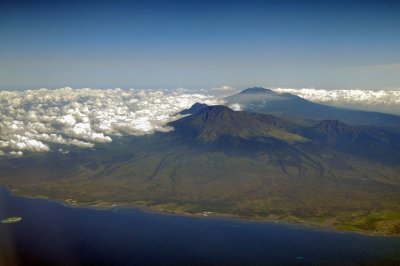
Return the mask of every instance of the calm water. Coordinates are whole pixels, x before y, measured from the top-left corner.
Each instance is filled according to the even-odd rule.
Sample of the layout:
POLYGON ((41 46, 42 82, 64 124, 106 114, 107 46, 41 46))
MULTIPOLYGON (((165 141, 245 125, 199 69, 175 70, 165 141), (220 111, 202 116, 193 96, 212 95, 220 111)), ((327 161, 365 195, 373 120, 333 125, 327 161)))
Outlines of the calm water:
POLYGON ((0 218, 12 216, 22 216, 23 221, 13 224, 0 224, 0 265, 138 265, 149 264, 172 265, 182 264, 189 265, 207 264, 270 265, 356 265, 365 264, 400 265, 400 238, 372 237, 360 235, 320 231, 284 225, 248 222, 229 219, 197 218, 158 214, 132 209, 97 210, 65 207, 57 203, 36 199, 29 199, 13 196, 4 188, 0 188, 0 218))

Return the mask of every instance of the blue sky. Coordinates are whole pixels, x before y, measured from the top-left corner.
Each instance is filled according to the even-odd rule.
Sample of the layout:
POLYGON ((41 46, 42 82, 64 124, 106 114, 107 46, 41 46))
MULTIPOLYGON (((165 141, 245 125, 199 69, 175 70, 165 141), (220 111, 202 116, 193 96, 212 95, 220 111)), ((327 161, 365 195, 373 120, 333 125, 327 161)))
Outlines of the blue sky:
POLYGON ((166 88, 185 87, 196 88, 229 85, 239 87, 258 85, 269 86, 335 88, 400 88, 400 1, 203 1, 103 1, 99 0, 73 1, 15 1, 0 1, 0 89, 20 89, 44 87, 54 88, 63 86, 82 87, 103 87, 166 88))

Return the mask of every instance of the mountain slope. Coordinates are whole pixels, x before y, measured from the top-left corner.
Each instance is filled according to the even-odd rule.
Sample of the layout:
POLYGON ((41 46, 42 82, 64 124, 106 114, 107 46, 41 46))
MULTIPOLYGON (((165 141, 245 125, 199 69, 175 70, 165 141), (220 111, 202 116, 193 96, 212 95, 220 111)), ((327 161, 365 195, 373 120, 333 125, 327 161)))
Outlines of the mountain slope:
POLYGON ((374 151, 382 151, 391 145, 395 148, 395 140, 400 138, 379 128, 349 126, 339 121, 323 121, 312 127, 304 128, 270 115, 235 112, 224 106, 203 106, 190 115, 170 124, 176 130, 165 133, 158 133, 150 136, 114 138, 112 144, 99 145, 96 150, 73 149, 67 154, 58 153, 34 154, 19 158, 3 158, 0 162, 0 184, 8 186, 20 195, 46 197, 80 205, 110 206, 117 204, 124 206, 143 206, 158 210, 180 213, 200 214, 210 212, 235 215, 247 218, 318 224, 339 229, 392 234, 400 234, 400 166, 398 162, 400 157, 391 149, 389 155, 378 154, 385 159, 389 156, 394 160, 375 159, 374 151), (308 140, 300 141, 286 138, 284 134, 291 134, 308 140), (352 149, 361 145, 367 147, 361 152, 352 149))
MULTIPOLYGON (((169 124, 174 127, 178 133, 184 133, 188 137, 195 137, 205 141, 214 141, 220 138, 228 136, 231 137, 249 138, 266 137, 274 137, 275 139, 287 141, 304 141, 305 139, 298 135, 289 132, 285 130, 285 122, 278 118, 272 115, 260 114, 244 112, 236 112, 225 106, 204 106, 192 115, 171 123, 169 124)), ((196 104, 189 109, 189 110, 193 110, 196 104)))
POLYGON ((237 94, 227 97, 226 100, 228 105, 239 104, 243 110, 252 112, 267 113, 271 113, 285 117, 318 120, 324 120, 328 119, 333 120, 339 120, 354 125, 366 125, 381 126, 400 127, 400 116, 375 112, 371 112, 359 111, 335 107, 314 103, 289 93, 278 94, 271 90, 257 87, 244 90, 237 94))
MULTIPOLYGON (((232 148, 241 146, 240 152, 247 150, 254 151, 273 148, 280 149, 302 149, 313 150, 317 153, 333 150, 361 157, 365 159, 392 164, 400 162, 400 134, 394 131, 370 126, 352 126, 337 120, 324 120, 310 127, 301 126, 281 119, 273 115, 247 112, 243 111, 234 111, 225 106, 211 106, 203 105, 195 111, 197 103, 187 110, 192 110, 193 114, 169 124, 176 129, 171 135, 177 135, 179 139, 195 139, 202 143, 209 142, 210 147, 215 146, 226 151, 232 148)), ((296 151, 287 151, 294 153, 296 151)))
POLYGON ((351 126, 337 120, 325 120, 305 130, 303 135, 311 140, 323 148, 333 149, 344 152, 348 154, 356 155, 374 161, 382 162, 396 165, 400 160, 400 134, 388 130, 375 127, 365 126, 351 126))

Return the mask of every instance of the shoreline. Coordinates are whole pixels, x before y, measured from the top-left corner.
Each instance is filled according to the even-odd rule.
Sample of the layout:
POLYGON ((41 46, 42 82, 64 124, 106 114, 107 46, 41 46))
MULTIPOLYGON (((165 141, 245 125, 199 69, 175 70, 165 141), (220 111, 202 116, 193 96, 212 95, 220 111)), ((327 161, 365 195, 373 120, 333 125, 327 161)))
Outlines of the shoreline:
POLYGON ((13 196, 29 199, 39 199, 58 204, 68 208, 74 208, 89 209, 101 211, 108 211, 114 209, 131 209, 141 211, 147 213, 151 213, 163 215, 169 215, 193 218, 212 219, 216 219, 231 220, 237 222, 250 223, 269 224, 282 225, 294 228, 294 229, 298 228, 321 231, 333 233, 348 234, 352 234, 375 237, 400 238, 400 235, 394 235, 376 232, 361 231, 339 230, 332 226, 325 226, 314 222, 302 221, 297 223, 280 220, 271 220, 264 218, 259 218, 234 215, 235 214, 227 214, 212 212, 191 213, 185 212, 164 211, 147 206, 143 206, 126 203, 113 203, 109 206, 92 204, 83 204, 71 199, 54 199, 46 197, 24 195, 16 193, 16 191, 6 186, 2 186, 13 196))

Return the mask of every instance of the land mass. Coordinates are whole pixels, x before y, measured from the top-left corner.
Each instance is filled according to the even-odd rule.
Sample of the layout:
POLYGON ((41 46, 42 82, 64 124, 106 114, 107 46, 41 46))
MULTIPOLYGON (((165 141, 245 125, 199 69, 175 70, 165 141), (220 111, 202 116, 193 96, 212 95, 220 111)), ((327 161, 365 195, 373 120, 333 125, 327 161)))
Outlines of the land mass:
POLYGON ((21 158, 5 158, 0 161, 0 184, 6 185, 19 195, 60 200, 72 206, 93 206, 100 207, 121 206, 135 206, 179 214, 216 215, 228 215, 252 219, 317 225, 341 230, 396 235, 400 234, 400 137, 397 131, 382 127, 351 125, 335 119, 328 119, 312 123, 297 123, 274 115, 232 110, 225 106, 210 106, 199 104, 183 112, 186 116, 169 124, 174 131, 138 137, 115 137, 113 143, 100 145, 95 149, 72 149, 68 154, 53 152, 42 154, 28 154, 21 158))

